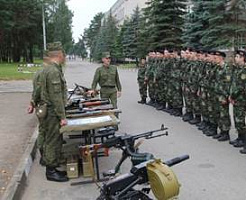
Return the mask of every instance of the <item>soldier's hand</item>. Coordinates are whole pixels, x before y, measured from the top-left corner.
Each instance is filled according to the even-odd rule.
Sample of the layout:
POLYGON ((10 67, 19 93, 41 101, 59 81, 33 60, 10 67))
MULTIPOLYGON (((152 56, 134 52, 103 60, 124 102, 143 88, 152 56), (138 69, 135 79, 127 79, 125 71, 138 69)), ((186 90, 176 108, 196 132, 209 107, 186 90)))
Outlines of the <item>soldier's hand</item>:
POLYGON ((67 124, 67 120, 66 119, 61 119, 60 124, 62 126, 68 125, 67 124))
POLYGON ((32 106, 31 103, 28 107, 27 112, 28 110, 28 114, 32 114, 34 110, 33 104, 32 106))
POLYGON ((119 91, 117 93, 117 97, 120 98, 122 93, 119 91))
POLYGON ((96 94, 95 90, 89 90, 85 93, 87 93, 87 95, 91 97, 95 96, 95 92, 96 94))
POLYGON ((230 97, 228 99, 231 104, 234 105, 235 104, 235 100, 230 97))

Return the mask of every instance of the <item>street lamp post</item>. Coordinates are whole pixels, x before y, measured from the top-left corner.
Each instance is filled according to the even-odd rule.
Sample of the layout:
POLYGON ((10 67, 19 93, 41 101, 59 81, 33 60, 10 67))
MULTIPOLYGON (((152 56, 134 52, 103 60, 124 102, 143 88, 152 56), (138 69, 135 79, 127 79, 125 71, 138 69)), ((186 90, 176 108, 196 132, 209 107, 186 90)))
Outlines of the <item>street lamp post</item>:
POLYGON ((43 30, 43 40, 44 50, 46 50, 46 34, 45 19, 44 7, 44 3, 43 1, 42 8, 42 16, 43 30))

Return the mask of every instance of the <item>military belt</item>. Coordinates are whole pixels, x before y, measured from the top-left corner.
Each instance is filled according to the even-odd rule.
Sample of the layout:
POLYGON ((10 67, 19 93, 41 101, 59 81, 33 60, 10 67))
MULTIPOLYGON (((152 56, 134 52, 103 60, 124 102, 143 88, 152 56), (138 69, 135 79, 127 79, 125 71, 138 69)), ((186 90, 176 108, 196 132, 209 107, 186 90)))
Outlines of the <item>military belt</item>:
POLYGON ((103 86, 100 88, 115 88, 115 86, 103 86))

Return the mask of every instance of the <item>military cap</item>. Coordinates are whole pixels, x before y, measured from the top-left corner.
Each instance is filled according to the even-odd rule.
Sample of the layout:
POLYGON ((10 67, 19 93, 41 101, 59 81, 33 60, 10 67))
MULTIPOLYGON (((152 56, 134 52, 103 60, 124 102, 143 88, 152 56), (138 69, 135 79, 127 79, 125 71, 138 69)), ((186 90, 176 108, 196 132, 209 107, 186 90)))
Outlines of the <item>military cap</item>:
POLYGON ((238 54, 243 57, 246 58, 246 52, 242 50, 238 50, 237 49, 236 54, 238 54))
POLYGON ((52 43, 48 43, 47 46, 47 50, 48 52, 53 51, 57 51, 62 50, 63 52, 62 43, 60 42, 54 42, 52 43))
POLYGON ((226 56, 227 55, 223 52, 219 51, 216 51, 215 50, 214 55, 221 56, 225 58, 226 56))
POLYGON ((102 52, 102 58, 110 58, 111 57, 110 52, 102 52))

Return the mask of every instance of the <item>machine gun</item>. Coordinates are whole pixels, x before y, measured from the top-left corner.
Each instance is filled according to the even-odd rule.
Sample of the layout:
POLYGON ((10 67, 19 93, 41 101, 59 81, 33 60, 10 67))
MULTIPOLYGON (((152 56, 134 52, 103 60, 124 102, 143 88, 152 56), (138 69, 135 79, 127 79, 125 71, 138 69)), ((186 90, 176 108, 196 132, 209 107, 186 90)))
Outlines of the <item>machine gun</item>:
POLYGON ((103 147, 108 148, 114 147, 119 148, 122 150, 122 156, 116 166, 114 170, 109 170, 108 172, 104 172, 103 175, 106 176, 113 176, 117 173, 118 173, 123 162, 129 157, 131 157, 131 161, 133 166, 146 161, 154 158, 153 154, 147 153, 139 153, 138 150, 138 146, 142 143, 140 142, 135 145, 135 141, 140 138, 151 139, 156 137, 160 137, 166 135, 167 137, 168 133, 168 132, 163 133, 159 134, 154 134, 154 133, 162 131, 167 130, 167 128, 165 128, 163 124, 162 124, 160 129, 154 130, 139 134, 135 135, 131 135, 127 134, 122 136, 114 136, 106 140, 102 145, 103 147))
POLYGON ((166 200, 178 196, 180 184, 179 183, 176 176, 170 167, 175 165, 185 160, 189 159, 189 155, 182 155, 184 156, 177 157, 162 163, 161 160, 150 160, 139 164, 133 167, 130 172, 119 176, 104 183, 100 192, 100 196, 96 199, 99 200, 152 200, 148 195, 151 189, 156 199, 161 200, 166 200), (139 189, 135 189, 133 186, 150 184, 150 187, 139 189))

